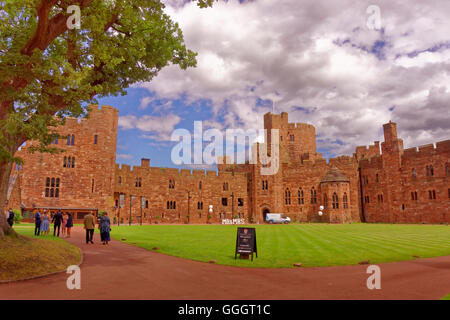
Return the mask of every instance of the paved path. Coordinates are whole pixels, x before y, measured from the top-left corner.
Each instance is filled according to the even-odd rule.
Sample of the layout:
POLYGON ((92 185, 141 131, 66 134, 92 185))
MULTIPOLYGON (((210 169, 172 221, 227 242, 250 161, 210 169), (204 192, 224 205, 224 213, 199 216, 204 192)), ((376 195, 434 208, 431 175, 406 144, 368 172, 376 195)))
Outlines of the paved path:
POLYGON ((75 227, 70 242, 80 247, 83 251, 84 261, 81 266, 82 286, 81 290, 67 290, 66 285, 67 274, 63 273, 37 279, 9 284, 0 284, 0 299, 375 299, 438 299, 450 293, 450 256, 393 263, 380 264, 382 277, 381 290, 368 290, 365 283, 369 275, 365 273, 368 266, 350 266, 288 269, 263 269, 230 267, 192 261, 153 252, 113 240, 108 246, 101 245, 98 234, 95 235, 94 245, 86 245, 83 240, 84 234, 81 228, 75 227))

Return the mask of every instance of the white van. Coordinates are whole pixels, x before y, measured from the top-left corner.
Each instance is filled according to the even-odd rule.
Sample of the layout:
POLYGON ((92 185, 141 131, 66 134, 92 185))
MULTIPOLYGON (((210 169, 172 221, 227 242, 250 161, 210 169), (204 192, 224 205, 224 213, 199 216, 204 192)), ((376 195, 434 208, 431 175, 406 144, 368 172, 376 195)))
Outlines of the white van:
POLYGON ((271 223, 269 224, 278 223, 282 223, 286 224, 291 222, 291 219, 284 214, 278 213, 270 213, 266 214, 266 222, 271 223))

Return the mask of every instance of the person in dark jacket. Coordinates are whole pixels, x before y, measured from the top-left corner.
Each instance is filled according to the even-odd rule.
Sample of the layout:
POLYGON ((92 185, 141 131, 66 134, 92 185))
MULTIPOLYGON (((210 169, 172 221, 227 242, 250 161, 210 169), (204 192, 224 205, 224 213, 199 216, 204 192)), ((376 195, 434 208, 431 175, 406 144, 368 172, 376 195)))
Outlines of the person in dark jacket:
POLYGON ((71 236, 71 229, 73 226, 73 218, 70 212, 69 214, 68 212, 67 217, 68 215, 67 220, 66 226, 67 232, 67 236, 65 237, 70 238, 71 236))
POLYGON ((110 240, 110 230, 111 232, 110 224, 110 220, 108 216, 107 212, 103 212, 103 213, 100 219, 99 227, 101 238, 103 245, 107 245, 110 240))
POLYGON ((14 215, 15 215, 14 211, 10 208, 9 207, 7 221, 11 228, 13 226, 14 220, 14 215))
POLYGON ((59 238, 61 225, 63 218, 62 213, 58 211, 53 217, 52 221, 54 224, 54 237, 56 234, 56 230, 58 230, 57 235, 59 238))
POLYGON ((38 210, 35 214, 34 218, 35 222, 35 236, 39 236, 40 232, 41 219, 41 215, 39 211, 38 210))

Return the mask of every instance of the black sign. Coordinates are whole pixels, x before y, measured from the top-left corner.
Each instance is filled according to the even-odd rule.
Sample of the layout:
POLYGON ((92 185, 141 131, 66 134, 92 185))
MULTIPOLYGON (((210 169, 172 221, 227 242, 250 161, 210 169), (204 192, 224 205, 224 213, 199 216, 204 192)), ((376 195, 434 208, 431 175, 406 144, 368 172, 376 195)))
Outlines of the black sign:
POLYGON ((253 260, 253 253, 256 253, 257 258, 257 254, 256 233, 255 228, 251 228, 239 227, 237 230, 236 248, 235 253, 235 260, 238 254, 243 255, 251 255, 253 260))

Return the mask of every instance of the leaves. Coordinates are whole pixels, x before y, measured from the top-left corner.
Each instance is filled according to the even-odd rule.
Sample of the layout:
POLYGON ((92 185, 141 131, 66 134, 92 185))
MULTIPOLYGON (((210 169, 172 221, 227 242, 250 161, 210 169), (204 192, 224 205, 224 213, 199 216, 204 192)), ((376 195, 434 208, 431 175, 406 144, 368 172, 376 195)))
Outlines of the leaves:
MULTIPOLYGON (((12 161, 16 150, 24 141, 33 140, 38 142, 37 151, 53 152, 48 146, 55 136, 49 128, 59 125, 67 116, 76 117, 85 116, 88 104, 96 102, 95 98, 111 95, 126 94, 126 89, 136 82, 151 81, 161 69, 170 64, 178 65, 183 69, 196 66, 196 53, 186 48, 181 29, 163 12, 164 6, 159 0, 130 0, 126 1, 112 0, 85 1, 65 0, 16 0, 0 2, 0 83, 2 87, 0 91, 0 161, 12 161), (66 23, 68 5, 83 3, 81 7, 81 29, 68 30, 66 23)), ((214 0, 200 0, 196 3, 201 7, 211 6, 214 0)))

